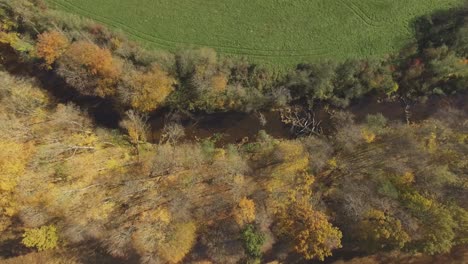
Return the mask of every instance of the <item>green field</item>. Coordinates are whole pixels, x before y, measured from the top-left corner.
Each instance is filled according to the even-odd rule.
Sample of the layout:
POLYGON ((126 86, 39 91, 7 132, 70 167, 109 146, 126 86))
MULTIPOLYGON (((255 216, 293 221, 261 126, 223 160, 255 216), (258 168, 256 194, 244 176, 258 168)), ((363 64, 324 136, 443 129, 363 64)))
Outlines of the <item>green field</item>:
POLYGON ((379 56, 399 49, 412 38, 411 21, 415 18, 433 11, 453 7, 463 0, 47 0, 53 7, 82 15, 123 30, 133 38, 154 47, 172 50, 183 47, 211 47, 224 54, 245 56, 255 61, 260 61, 276 64, 289 64, 326 58, 343 59, 357 57, 379 56))

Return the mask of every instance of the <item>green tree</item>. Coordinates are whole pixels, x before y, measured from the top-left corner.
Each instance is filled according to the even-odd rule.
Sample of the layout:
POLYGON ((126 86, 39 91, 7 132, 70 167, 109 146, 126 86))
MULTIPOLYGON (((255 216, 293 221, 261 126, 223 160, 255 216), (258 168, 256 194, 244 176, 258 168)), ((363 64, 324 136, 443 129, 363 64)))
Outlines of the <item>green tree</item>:
POLYGON ((261 248, 265 241, 265 236, 255 228, 256 227, 250 224, 246 226, 242 232, 242 241, 243 239, 245 249, 250 256, 253 257, 258 258, 262 255, 261 248))

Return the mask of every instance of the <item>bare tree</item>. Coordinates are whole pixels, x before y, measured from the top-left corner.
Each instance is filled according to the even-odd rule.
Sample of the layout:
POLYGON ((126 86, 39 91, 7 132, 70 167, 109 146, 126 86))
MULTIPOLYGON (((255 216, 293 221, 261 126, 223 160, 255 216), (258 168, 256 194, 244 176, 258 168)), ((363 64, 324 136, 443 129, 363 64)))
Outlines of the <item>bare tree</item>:
POLYGON ((135 148, 137 155, 139 154, 139 147, 138 149, 139 144, 147 142, 147 135, 149 131, 149 125, 147 124, 148 120, 148 116, 146 115, 140 114, 132 110, 126 111, 126 117, 120 124, 122 128, 126 129, 129 137, 129 140, 135 148))
POLYGON ((179 140, 185 136, 185 134, 184 127, 178 123, 174 122, 172 122, 165 125, 162 131, 162 134, 160 138, 160 144, 168 143, 172 145, 175 145, 179 140))
POLYGON ((267 120, 265 116, 262 112, 258 111, 255 112, 255 113, 262 127, 263 125, 263 127, 267 124, 267 120))
POLYGON ((317 135, 322 134, 321 121, 316 120, 314 112, 307 111, 300 107, 290 107, 284 108, 279 110, 282 122, 287 125, 291 126, 291 132, 297 136, 306 135, 310 135, 314 134, 317 135))

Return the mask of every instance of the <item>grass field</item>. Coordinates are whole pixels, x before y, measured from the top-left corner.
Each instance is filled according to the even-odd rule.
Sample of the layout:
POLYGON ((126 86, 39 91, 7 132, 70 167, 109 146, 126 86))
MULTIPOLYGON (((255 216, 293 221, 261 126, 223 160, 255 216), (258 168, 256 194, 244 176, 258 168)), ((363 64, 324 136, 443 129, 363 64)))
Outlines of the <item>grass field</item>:
POLYGON ((441 9, 446 9, 462 2, 462 0, 236 0, 47 0, 53 7, 82 15, 123 30, 133 38, 141 41, 153 47, 172 50, 182 47, 211 47, 224 54, 239 55, 246 56, 255 61, 261 61, 277 65, 292 64, 324 58, 333 58, 341 60, 345 58, 379 56, 399 49, 412 38, 411 21, 416 17, 441 9))

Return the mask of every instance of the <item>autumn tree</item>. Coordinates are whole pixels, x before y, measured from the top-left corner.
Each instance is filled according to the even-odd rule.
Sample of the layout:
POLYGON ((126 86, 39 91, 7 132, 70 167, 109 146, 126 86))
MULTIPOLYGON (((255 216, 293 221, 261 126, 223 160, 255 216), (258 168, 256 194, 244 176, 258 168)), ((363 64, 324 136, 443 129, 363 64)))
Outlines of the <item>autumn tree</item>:
POLYGON ((291 239, 294 241, 294 250, 306 259, 318 259, 322 261, 328 256, 331 256, 334 249, 341 248, 341 242, 342 234, 340 230, 332 225, 328 220, 325 214, 319 211, 314 210, 310 204, 306 200, 302 200, 293 203, 287 207, 283 207, 278 214, 278 233, 291 239))
POLYGON ((403 228, 401 223, 398 219, 386 214, 382 211, 373 209, 368 212, 366 218, 362 220, 360 225, 362 238, 368 250, 393 249, 400 249, 404 247, 407 242, 409 242, 410 238, 403 228))
POLYGON ((57 229, 53 224, 48 226, 43 226, 39 228, 31 229, 27 229, 24 233, 22 242, 25 246, 30 247, 34 247, 40 251, 57 248, 58 240, 57 229))
POLYGON ((265 187, 270 196, 269 202, 270 202, 269 208, 273 211, 277 208, 289 203, 290 203, 290 197, 297 195, 297 189, 300 189, 305 186, 310 187, 308 184, 303 185, 304 181, 308 182, 308 178, 313 180, 307 172, 309 164, 309 159, 302 144, 297 141, 279 141, 272 151, 265 153, 265 159, 273 165, 267 167, 264 172, 267 178, 265 183, 265 187))
POLYGON ((34 47, 28 41, 24 40, 19 32, 19 23, 15 18, 9 17, 4 9, 0 9, 0 44, 6 44, 12 48, 16 51, 21 52, 28 52, 32 51, 34 47))
POLYGON ((136 144, 136 145, 142 142, 145 142, 147 138, 146 138, 149 128, 147 122, 147 117, 136 112, 132 110, 128 110, 126 114, 126 118, 120 124, 127 132, 131 143, 136 144))
POLYGON ((245 197, 243 197, 240 201, 238 205, 233 209, 234 218, 238 225, 242 227, 247 224, 251 223, 256 220, 255 219, 255 205, 254 201, 245 197))
POLYGON ((43 59, 48 67, 52 67, 51 66, 67 49, 70 44, 68 39, 63 33, 56 31, 49 31, 43 33, 39 35, 36 45, 36 53, 39 58, 43 59))
POLYGON ((171 93, 174 89, 174 85, 178 82, 159 66, 153 65, 151 69, 147 72, 133 71, 126 77, 124 86, 120 90, 120 95, 124 101, 128 101, 132 108, 141 112, 150 112, 160 107, 171 93))
POLYGON ((93 43, 85 41, 79 41, 71 44, 67 51, 58 60, 59 64, 58 73, 65 78, 65 81, 84 95, 91 95, 103 97, 116 93, 116 85, 119 80, 121 73, 121 63, 117 60, 113 58, 111 53, 108 49, 102 48, 93 43))
POLYGON ((191 222, 184 223, 180 223, 175 225, 172 230, 167 236, 167 238, 164 243, 159 246, 158 253, 169 263, 179 263, 190 251, 194 245, 196 240, 196 231, 197 229, 195 223, 191 222))
POLYGON ((228 77, 225 75, 227 74, 219 73, 218 73, 211 78, 211 83, 212 91, 216 93, 220 93, 225 91, 227 89, 228 81, 228 77))
POLYGON ((17 213, 18 205, 14 195, 15 194, 17 185, 25 172, 27 163, 31 154, 32 146, 15 142, 0 139, 0 232, 2 232, 10 226, 12 217, 17 213))
MULTIPOLYGON (((132 224, 134 232, 128 232, 131 237, 131 242, 133 247, 141 256, 145 256, 152 259, 157 253, 156 251, 162 246, 166 244, 170 237, 172 229, 172 216, 168 210, 164 207, 160 207, 155 209, 146 211, 139 214, 136 221, 132 224)), ((121 240, 121 238, 112 238, 112 240, 121 240)), ((110 249, 113 251, 116 249, 110 249)))

